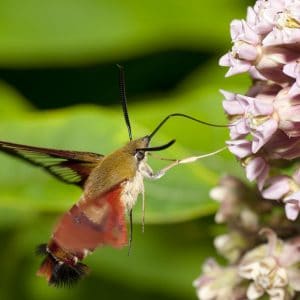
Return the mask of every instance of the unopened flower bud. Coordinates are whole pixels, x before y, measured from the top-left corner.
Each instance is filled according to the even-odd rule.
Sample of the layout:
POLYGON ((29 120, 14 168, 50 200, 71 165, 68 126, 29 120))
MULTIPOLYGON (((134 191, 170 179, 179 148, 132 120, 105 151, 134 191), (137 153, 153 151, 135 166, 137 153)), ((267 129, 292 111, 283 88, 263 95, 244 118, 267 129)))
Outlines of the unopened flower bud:
POLYGON ((233 231, 228 234, 224 234, 216 237, 214 241, 214 245, 218 252, 223 256, 229 260, 229 262, 233 262, 237 261, 240 257, 242 252, 246 249, 248 245, 247 238, 235 231, 233 231))
POLYGON ((231 299, 233 300, 244 299, 245 295, 245 289, 239 285, 242 279, 238 275, 237 268, 233 266, 229 267, 222 267, 216 263, 213 259, 209 259, 203 266, 202 271, 203 274, 197 279, 192 283, 196 289, 198 298, 201 300, 227 300, 231 299))

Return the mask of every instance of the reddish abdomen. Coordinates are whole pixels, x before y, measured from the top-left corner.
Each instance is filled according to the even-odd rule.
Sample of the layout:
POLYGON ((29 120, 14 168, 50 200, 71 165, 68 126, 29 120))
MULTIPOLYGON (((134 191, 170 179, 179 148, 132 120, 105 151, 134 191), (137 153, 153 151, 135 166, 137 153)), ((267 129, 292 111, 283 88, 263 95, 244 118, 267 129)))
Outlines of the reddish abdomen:
POLYGON ((124 207, 120 200, 122 190, 122 186, 120 185, 110 191, 100 196, 96 199, 82 199, 79 203, 75 205, 66 213, 62 217, 56 227, 51 239, 48 244, 47 251, 50 257, 44 261, 37 274, 45 276, 50 284, 53 273, 54 265, 52 261, 67 265, 76 271, 76 264, 85 257, 87 251, 91 251, 103 245, 110 245, 114 247, 122 247, 127 243, 126 226, 124 207))

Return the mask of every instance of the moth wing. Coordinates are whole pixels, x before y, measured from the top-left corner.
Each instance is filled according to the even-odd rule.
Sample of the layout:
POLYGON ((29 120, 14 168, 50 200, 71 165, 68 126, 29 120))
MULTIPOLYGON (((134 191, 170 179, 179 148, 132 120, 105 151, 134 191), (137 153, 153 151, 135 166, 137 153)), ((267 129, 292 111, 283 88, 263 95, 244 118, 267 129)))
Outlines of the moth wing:
POLYGON ((0 151, 1 151, 24 160, 34 165, 42 168, 52 175, 65 183, 74 184, 83 187, 84 184, 91 171, 96 165, 100 163, 104 156, 99 154, 88 152, 70 151, 36 147, 0 141, 0 151))
POLYGON ((78 255, 80 257, 84 256, 85 250, 92 251, 98 247, 105 245, 110 245, 114 247, 121 247, 127 244, 127 233, 125 211, 121 198, 123 187, 122 183, 115 185, 115 186, 95 199, 87 199, 81 200, 78 204, 73 206, 68 212, 63 215, 54 232, 53 239, 60 247, 78 255))

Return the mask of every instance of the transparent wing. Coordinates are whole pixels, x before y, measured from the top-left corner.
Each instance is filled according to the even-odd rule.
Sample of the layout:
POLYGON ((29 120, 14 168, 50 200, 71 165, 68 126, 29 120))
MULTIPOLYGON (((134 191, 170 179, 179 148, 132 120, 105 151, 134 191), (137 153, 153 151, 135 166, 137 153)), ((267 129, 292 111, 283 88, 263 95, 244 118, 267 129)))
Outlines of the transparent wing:
POLYGON ((85 181, 94 167, 101 162, 104 156, 99 154, 88 152, 71 151, 34 147, 23 145, 0 141, 0 151, 1 151, 24 160, 34 165, 42 168, 57 178, 64 182, 77 185, 82 187, 85 181))

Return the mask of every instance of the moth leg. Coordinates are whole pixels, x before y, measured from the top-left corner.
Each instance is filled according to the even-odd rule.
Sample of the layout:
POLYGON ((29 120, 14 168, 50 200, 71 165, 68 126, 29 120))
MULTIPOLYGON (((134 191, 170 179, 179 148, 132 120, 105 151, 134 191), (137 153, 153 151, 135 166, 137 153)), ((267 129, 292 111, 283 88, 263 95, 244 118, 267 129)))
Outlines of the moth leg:
POLYGON ((129 219, 130 225, 129 230, 129 234, 128 249, 128 256, 130 255, 132 243, 133 235, 133 213, 132 209, 130 209, 129 214, 129 219))
POLYGON ((142 231, 144 234, 145 224, 145 198, 144 187, 141 193, 142 193, 142 231))

